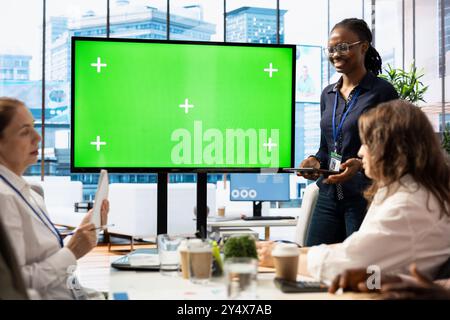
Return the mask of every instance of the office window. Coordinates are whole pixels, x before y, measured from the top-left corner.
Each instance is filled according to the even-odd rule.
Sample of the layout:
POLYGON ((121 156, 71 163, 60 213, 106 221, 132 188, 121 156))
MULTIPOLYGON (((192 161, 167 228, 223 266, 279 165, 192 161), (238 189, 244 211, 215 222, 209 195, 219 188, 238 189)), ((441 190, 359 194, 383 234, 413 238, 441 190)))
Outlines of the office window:
MULTIPOLYGON (((231 42, 271 43, 277 43, 277 20, 276 1, 272 0, 246 1, 230 0, 226 2, 226 41, 231 42)), ((280 11, 280 30, 284 20, 284 11, 280 11)), ((284 33, 280 33, 280 43, 284 43, 284 33)))
MULTIPOLYGON (((40 133, 41 122, 42 80, 41 65, 42 67, 42 39, 41 35, 43 10, 41 1, 27 0, 18 0, 16 1, 4 1, 0 2, 0 11, 2 15, 0 22, 0 96, 4 96, 13 97, 22 100, 30 110, 36 121, 36 128, 40 133)), ((41 175, 40 162, 28 168, 26 175, 41 175)))
POLYGON ((71 180, 79 180, 83 182, 85 196, 90 199, 91 179, 86 179, 86 175, 70 175, 70 135, 71 113, 70 107, 71 99, 71 36, 85 36, 106 37, 106 0, 73 0, 69 1, 47 0, 46 17, 46 54, 45 71, 46 75, 45 116, 45 156, 46 168, 45 175, 56 176, 71 176, 71 180))
MULTIPOLYGON (((385 67, 388 62, 397 67, 408 67, 414 58, 419 69, 424 68, 426 75, 423 80, 430 88, 425 98, 427 102, 421 105, 430 118, 437 131, 442 130, 442 119, 447 120, 449 112, 450 85, 445 87, 447 112, 442 112, 441 80, 443 61, 446 61, 446 84, 450 83, 449 72, 450 57, 449 0, 443 0, 445 19, 445 58, 440 53, 440 14, 439 1, 416 0, 415 18, 413 14, 413 0, 377 0, 373 9, 371 0, 320 0, 316 1, 298 0, 280 0, 279 41, 311 48, 326 45, 329 30, 336 22, 349 17, 365 18, 371 28, 371 12, 375 9, 375 46, 383 57, 385 67), (402 39, 402 21, 406 28, 402 39), (416 26, 413 33, 414 17, 416 26)), ((45 64, 46 82, 45 108, 46 132, 45 175, 69 175, 70 126, 70 46, 68 42, 71 35, 105 37, 107 33, 106 24, 107 0, 70 0, 66 1, 46 0, 46 60, 45 64)), ((224 37, 224 2, 220 0, 199 0, 195 1, 179 0, 110 0, 110 37, 130 37, 148 39, 167 39, 167 6, 169 2, 171 16, 170 39, 222 41, 224 37)), ((25 101, 35 117, 38 130, 41 126, 42 33, 43 1, 17 0, 0 4, 0 10, 3 14, 0 23, 0 95, 14 96, 25 101)), ((226 5, 226 41, 269 43, 276 43, 277 23, 276 0, 227 0, 226 5)), ((313 111, 318 108, 316 100, 296 99, 296 163, 317 146, 319 118, 313 111)), ((329 64, 326 57, 322 56, 321 89, 339 76, 329 64)), ((151 175, 114 175, 113 179, 122 182, 145 182, 156 181, 156 177, 151 175)), ((170 182, 195 182, 195 174, 170 174, 170 182)), ((88 186, 95 186, 97 175, 72 175, 72 179, 81 179, 88 186)), ((40 163, 30 168, 27 174, 40 174, 40 163)), ((208 182, 222 179, 222 175, 208 175, 208 182)))
POLYGON ((330 29, 337 23, 344 19, 349 18, 358 18, 363 19, 363 8, 364 10, 363 0, 344 0, 346 1, 338 0, 330 0, 330 29))
POLYGON ((296 74, 296 101, 295 124, 295 165, 298 166, 303 159, 311 154, 315 154, 319 148, 320 138, 320 108, 319 104, 321 91, 326 84, 326 75, 325 71, 328 65, 328 60, 323 58, 323 52, 322 48, 326 46, 328 37, 327 24, 327 1, 325 0, 311 2, 309 1, 294 1, 282 1, 280 9, 285 11, 284 18, 284 26, 285 43, 294 44, 298 45, 297 49, 296 74))
POLYGON ((383 60, 383 69, 387 68, 388 64, 397 68, 402 67, 403 62, 402 53, 402 0, 398 0, 390 1, 382 0, 376 2, 376 6, 375 25, 376 29, 375 36, 375 46, 383 60))
POLYGON ((284 19, 284 26, 283 24, 285 39, 284 43, 293 44, 306 45, 325 46, 328 38, 327 23, 327 0, 312 1, 300 0, 288 0, 286 1, 280 1, 280 9, 285 10, 284 19))
POLYGON ((423 69, 425 74, 423 78, 424 84, 429 86, 425 96, 425 103, 419 103, 430 119, 436 132, 439 132, 439 129, 442 110, 441 102, 442 98, 442 90, 441 79, 439 75, 439 20, 438 1, 416 0, 416 63, 417 69, 423 69))
MULTIPOLYGON (((444 57, 441 56, 440 69, 440 77, 445 76, 445 112, 441 115, 441 119, 444 118, 446 126, 450 126, 450 0, 443 0, 444 6, 443 8, 444 12, 444 28, 445 32, 444 49, 444 57), (444 62, 445 60, 445 66, 444 62)), ((441 121, 440 130, 442 133, 443 129, 442 120, 441 121)), ((442 31, 440 27, 439 36, 440 40, 442 31)))
POLYGON ((183 0, 174 0, 170 2, 170 39, 175 40, 215 41, 223 41, 223 1, 219 0, 199 0, 195 1, 183 0))
POLYGON ((441 34, 445 31, 444 40, 444 57, 440 50, 439 55, 439 59, 440 77, 445 73, 447 77, 450 73, 447 67, 446 72, 443 70, 444 66, 444 61, 447 66, 450 59, 450 0, 443 0, 444 22, 444 28, 442 31, 441 22, 441 6, 439 2, 438 6, 439 10, 438 14, 439 24, 439 37, 438 41, 440 47, 442 43, 441 34))

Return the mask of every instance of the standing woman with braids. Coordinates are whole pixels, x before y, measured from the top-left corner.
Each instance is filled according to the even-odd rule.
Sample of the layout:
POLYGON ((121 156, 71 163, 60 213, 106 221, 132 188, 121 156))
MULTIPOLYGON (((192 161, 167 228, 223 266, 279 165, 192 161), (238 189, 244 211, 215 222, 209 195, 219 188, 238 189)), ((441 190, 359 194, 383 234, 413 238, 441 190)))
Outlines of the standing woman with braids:
POLYGON ((316 180, 319 190, 318 200, 311 219, 306 242, 307 246, 326 244, 339 243, 359 229, 366 213, 367 203, 363 195, 364 189, 369 185, 370 181, 361 170, 362 166, 361 162, 357 155, 361 143, 358 132, 358 120, 361 114, 380 103, 399 98, 392 84, 376 76, 381 73, 381 57, 372 45, 372 34, 365 21, 354 18, 342 20, 331 31, 326 51, 330 62, 342 76, 337 83, 327 86, 323 91, 321 97, 321 138, 319 151, 315 155, 311 155, 301 163, 299 167, 312 167, 326 169, 340 169, 341 173, 324 178, 314 174, 304 174, 305 179, 316 180))

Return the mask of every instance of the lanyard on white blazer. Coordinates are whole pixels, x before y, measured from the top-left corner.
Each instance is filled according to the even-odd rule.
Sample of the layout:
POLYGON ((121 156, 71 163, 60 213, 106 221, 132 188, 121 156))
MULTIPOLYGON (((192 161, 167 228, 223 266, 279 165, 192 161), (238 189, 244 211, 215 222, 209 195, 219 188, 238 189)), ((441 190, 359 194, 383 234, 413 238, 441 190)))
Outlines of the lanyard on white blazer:
POLYGON ((56 236, 61 247, 64 247, 63 241, 61 236, 59 232, 54 225, 40 207, 38 207, 43 216, 47 220, 48 224, 44 221, 42 217, 35 209, 26 199, 19 190, 18 190, 2 175, 0 175, 0 178, 10 187, 14 190, 27 205, 33 212, 50 231, 56 236))

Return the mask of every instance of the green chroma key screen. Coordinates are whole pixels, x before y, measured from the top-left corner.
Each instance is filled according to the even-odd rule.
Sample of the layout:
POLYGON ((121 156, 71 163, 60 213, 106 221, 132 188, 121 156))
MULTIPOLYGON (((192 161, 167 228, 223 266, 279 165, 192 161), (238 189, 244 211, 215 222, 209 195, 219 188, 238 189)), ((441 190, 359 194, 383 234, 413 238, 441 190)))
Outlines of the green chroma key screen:
POLYGON ((86 171, 104 168, 120 171, 151 170, 190 170, 206 168, 217 169, 254 169, 291 167, 293 163, 293 141, 295 46, 288 46, 157 41, 144 41, 128 39, 94 39, 74 37, 72 44, 72 171, 86 171))

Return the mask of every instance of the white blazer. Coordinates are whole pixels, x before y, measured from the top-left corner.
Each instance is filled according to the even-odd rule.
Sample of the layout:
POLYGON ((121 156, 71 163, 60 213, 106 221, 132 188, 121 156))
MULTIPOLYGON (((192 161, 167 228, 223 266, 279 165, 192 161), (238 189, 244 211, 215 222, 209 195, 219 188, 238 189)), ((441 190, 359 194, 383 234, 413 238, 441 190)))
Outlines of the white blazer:
POLYGON ((434 277, 440 266, 450 257, 450 217, 441 211, 436 198, 422 186, 418 185, 409 174, 400 179, 401 184, 396 183, 399 188, 396 192, 386 197, 387 188, 380 188, 376 195, 359 230, 347 238, 344 242, 332 247, 325 245, 311 247, 307 255, 307 267, 310 274, 317 279, 331 281, 338 273, 351 268, 366 268, 370 265, 377 265, 383 273, 409 274, 408 268, 411 263, 415 262, 420 270, 430 277, 434 277))
POLYGON ((42 197, 32 190, 29 185, 23 178, 18 176, 0 164, 0 212, 0 216, 10 239, 23 275, 27 288, 36 290, 42 299, 75 299, 68 280, 73 279, 72 273, 75 269, 77 261, 73 253, 67 248, 61 247, 60 239, 47 219, 44 214, 48 216, 46 208, 42 197), (26 199, 27 203, 21 198, 20 193, 26 199), (28 204, 32 207, 33 211, 28 204))

